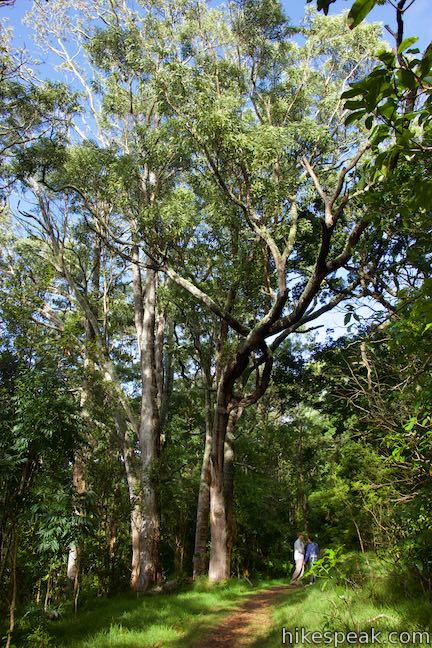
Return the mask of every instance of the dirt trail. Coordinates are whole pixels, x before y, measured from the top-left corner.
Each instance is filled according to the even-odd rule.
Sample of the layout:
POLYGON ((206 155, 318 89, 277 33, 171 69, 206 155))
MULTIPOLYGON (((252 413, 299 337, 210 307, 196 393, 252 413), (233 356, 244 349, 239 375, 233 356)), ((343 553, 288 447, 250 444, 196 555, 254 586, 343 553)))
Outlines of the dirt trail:
POLYGON ((199 643, 195 644, 194 648, 242 648, 252 644, 271 627, 272 623, 270 611, 271 605, 278 596, 283 592, 291 589, 295 589, 295 586, 285 585, 270 588, 251 597, 239 608, 233 612, 217 627, 209 632, 199 643))

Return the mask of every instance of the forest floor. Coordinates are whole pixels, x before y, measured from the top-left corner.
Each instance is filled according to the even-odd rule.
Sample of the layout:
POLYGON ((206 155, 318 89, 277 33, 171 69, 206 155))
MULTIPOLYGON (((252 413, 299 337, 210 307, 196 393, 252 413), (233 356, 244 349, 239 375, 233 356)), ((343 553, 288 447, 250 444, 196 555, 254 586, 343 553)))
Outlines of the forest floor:
POLYGON ((80 599, 77 615, 73 613, 70 604, 63 606, 61 620, 34 622, 26 628, 25 620, 17 630, 16 646, 52 648, 195 648, 202 639, 235 613, 242 609, 243 605, 256 595, 260 595, 264 589, 280 586, 282 581, 267 581, 251 586, 246 580, 233 580, 226 583, 210 586, 204 581, 193 587, 168 594, 149 595, 138 597, 130 594, 96 598, 83 595, 80 599))
MULTIPOLYGON (((370 555, 366 565, 358 554, 345 555, 334 577, 319 579, 315 586, 291 587, 287 584, 289 576, 282 580, 262 581, 252 586, 245 580, 234 580, 211 587, 204 581, 171 594, 137 597, 129 594, 103 598, 84 593, 80 598, 78 611, 75 615, 69 602, 63 606, 60 620, 54 621, 33 617, 22 609, 14 638, 14 647, 31 648, 281 648, 285 631, 294 633, 296 628, 317 631, 371 633, 373 629, 382 633, 382 645, 389 632, 405 633, 401 642, 392 642, 398 646, 407 645, 407 633, 428 632, 432 639, 432 600, 430 594, 417 589, 414 581, 410 584, 408 574, 395 569, 392 560, 370 555)), ((303 646, 302 640, 287 641, 284 645, 303 646)), ((412 643, 418 646, 429 644, 417 636, 412 643)), ((352 644, 338 642, 338 648, 352 644)))
POLYGON ((255 644, 259 636, 264 634, 272 628, 272 608, 276 599, 289 590, 295 589, 296 586, 282 585, 270 588, 251 597, 238 609, 228 616, 224 622, 212 630, 199 641, 194 648, 241 648, 255 644))

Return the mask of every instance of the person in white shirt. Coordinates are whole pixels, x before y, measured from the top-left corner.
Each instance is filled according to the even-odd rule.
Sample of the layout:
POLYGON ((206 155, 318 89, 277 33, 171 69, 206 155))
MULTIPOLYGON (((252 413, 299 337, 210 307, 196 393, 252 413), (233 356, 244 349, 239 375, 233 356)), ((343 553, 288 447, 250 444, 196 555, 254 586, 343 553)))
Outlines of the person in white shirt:
POLYGON ((304 556, 305 552, 304 535, 300 531, 297 535, 297 538, 294 544, 294 553, 295 569, 291 581, 292 584, 299 583, 303 575, 304 571, 304 556))

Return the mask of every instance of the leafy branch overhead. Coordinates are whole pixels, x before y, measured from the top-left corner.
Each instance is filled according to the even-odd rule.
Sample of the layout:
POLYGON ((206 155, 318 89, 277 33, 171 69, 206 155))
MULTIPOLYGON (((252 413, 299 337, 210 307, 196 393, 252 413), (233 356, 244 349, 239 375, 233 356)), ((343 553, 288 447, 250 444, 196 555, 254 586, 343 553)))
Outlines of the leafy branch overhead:
MULTIPOLYGON (((351 29, 355 27, 362 22, 377 4, 384 4, 386 0, 356 0, 349 11, 348 18, 348 23, 351 29)), ((337 1, 335 0, 316 0, 316 4, 318 11, 323 11, 327 16, 331 5, 337 1)), ((314 2, 314 0, 307 0, 308 3, 314 2)))
MULTIPOLYGON (((346 126, 361 121, 370 132, 370 141, 375 151, 375 158, 372 177, 376 180, 394 169, 400 155, 410 162, 415 156, 429 153, 432 149, 432 45, 428 45, 422 55, 419 49, 413 46, 419 39, 414 36, 404 37, 404 16, 416 0, 400 0, 396 3, 390 3, 395 11, 396 27, 385 26, 394 40, 394 47, 392 51, 384 50, 377 55, 380 62, 369 75, 360 81, 350 84, 351 88, 343 93, 342 97, 346 99, 345 108, 350 112, 345 122, 346 126)), ((348 22, 351 28, 357 27, 377 4, 385 4, 370 0, 357 0, 352 6, 348 15, 348 22)), ((429 182, 422 190, 421 202, 426 206, 432 195, 432 189, 429 182)), ((331 2, 317 2, 317 7, 327 13, 331 2)))

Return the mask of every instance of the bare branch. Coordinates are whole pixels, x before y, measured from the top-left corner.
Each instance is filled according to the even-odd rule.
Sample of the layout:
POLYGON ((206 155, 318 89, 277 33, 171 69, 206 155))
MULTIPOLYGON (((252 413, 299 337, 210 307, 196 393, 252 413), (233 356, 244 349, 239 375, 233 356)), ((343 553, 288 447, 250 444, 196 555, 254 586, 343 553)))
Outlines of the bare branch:
POLYGON ((164 267, 163 270, 167 276, 177 285, 184 289, 202 304, 208 308, 219 317, 223 319, 238 333, 243 336, 248 336, 250 333, 250 328, 242 324, 230 313, 222 309, 210 296, 205 293, 198 287, 190 281, 182 277, 170 267, 164 267))
POLYGON ((307 172, 310 176, 313 182, 318 193, 322 199, 324 203, 325 209, 325 223, 327 227, 331 227, 333 218, 331 211, 330 200, 321 185, 318 178, 309 162, 306 157, 302 157, 302 164, 307 172))

